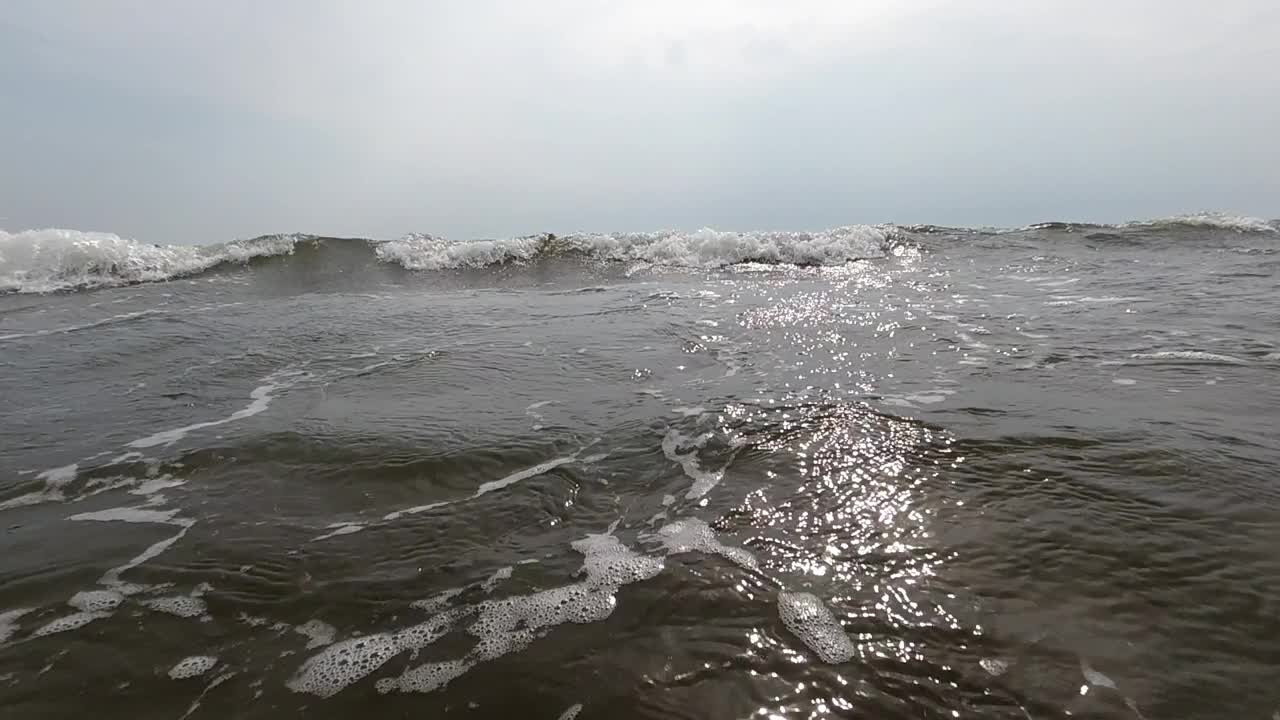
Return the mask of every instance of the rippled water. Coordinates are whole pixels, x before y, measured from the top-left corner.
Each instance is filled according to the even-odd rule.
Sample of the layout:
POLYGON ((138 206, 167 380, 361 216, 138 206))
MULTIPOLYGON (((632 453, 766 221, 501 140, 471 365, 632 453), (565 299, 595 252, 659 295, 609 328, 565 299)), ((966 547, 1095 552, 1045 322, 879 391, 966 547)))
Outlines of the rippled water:
POLYGON ((486 258, 476 268, 411 271, 335 241, 326 251, 219 268, 187 279, 65 294, 0 297, 0 707, 5 717, 197 718, 403 716, 637 718, 857 717, 878 718, 1270 718, 1280 710, 1280 439, 1280 234, 1269 227, 1051 225, 1004 233, 914 227, 884 258, 821 265, 668 263, 576 254, 486 258))

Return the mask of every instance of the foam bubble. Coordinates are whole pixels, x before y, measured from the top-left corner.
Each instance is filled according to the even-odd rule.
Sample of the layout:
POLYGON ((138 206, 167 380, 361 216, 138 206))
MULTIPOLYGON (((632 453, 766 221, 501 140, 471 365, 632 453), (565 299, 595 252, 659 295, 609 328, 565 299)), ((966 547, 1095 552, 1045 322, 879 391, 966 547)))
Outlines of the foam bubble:
POLYGON ((611 534, 590 534, 585 538, 572 542, 571 547, 584 555, 584 563, 580 571, 586 573, 592 586, 614 589, 624 585, 649 579, 659 574, 665 565, 662 559, 642 555, 632 551, 611 534))
POLYGON ((333 626, 318 619, 313 619, 294 628, 294 632, 309 638, 306 648, 311 649, 333 644, 336 634, 336 630, 333 626))
MULTIPOLYGON (((586 623, 608 618, 616 604, 615 594, 620 586, 654 577, 663 569, 663 560, 635 553, 612 536, 613 526, 607 534, 590 535, 570 545, 585 557, 579 573, 587 575, 583 581, 562 587, 451 609, 421 623, 392 634, 385 633, 349 640, 333 645, 307 661, 287 684, 293 690, 328 697, 368 675, 405 650, 416 652, 448 634, 458 620, 466 616, 476 617, 467 630, 478 642, 463 660, 422 666, 396 679, 383 679, 377 686, 382 693, 398 689, 426 692, 469 670, 476 663, 497 658, 522 649, 555 626, 569 622, 586 623)), ((436 608, 459 591, 446 591, 429 602, 414 605, 436 608)))
POLYGON ((142 604, 150 609, 183 618, 192 618, 204 615, 207 611, 207 606, 202 598, 190 596, 171 596, 144 601, 142 604))
POLYGON ((296 692, 313 694, 323 698, 328 698, 373 672, 405 649, 389 634, 382 633, 353 638, 332 645, 307 661, 287 683, 287 687, 296 692))
POLYGON ((124 600, 124 596, 119 592, 108 590, 99 590, 97 591, 85 591, 79 592, 68 601, 68 605, 82 612, 91 614, 112 612, 118 608, 124 600))
POLYGON ((576 718, 583 708, 583 704, 579 703, 573 705, 568 708, 560 715, 558 720, 575 720, 576 718))
POLYGON ((651 537, 661 543, 670 555, 675 555, 696 552, 721 556, 746 569, 753 570, 758 569, 758 563, 755 557, 745 549, 726 546, 719 541, 713 529, 705 522, 696 518, 683 518, 662 527, 651 537))
POLYGON ((473 665, 462 660, 451 660, 442 662, 430 663, 407 670, 397 678, 386 678, 379 680, 376 686, 379 693, 387 693, 393 691, 427 693, 443 687, 453 680, 467 672, 473 665))
POLYGON ((106 612, 80 612, 58 618, 47 623, 33 632, 31 637, 41 637, 79 629, 94 621, 111 616, 106 612))
POLYGON ((215 667, 218 662, 217 658, 212 656, 191 656, 182 660, 169 670, 168 675, 172 680, 183 680, 201 676, 215 667))
POLYGON ((844 631, 839 621, 818 597, 810 593, 781 591, 778 595, 778 605, 780 618, 789 631, 797 637, 825 663, 836 664, 847 662, 856 655, 856 646, 844 631))
POLYGON ((397 632, 393 638, 399 647, 413 651, 414 656, 419 651, 442 637, 450 631, 457 618, 469 612, 468 610, 457 610, 440 614, 426 621, 397 632))

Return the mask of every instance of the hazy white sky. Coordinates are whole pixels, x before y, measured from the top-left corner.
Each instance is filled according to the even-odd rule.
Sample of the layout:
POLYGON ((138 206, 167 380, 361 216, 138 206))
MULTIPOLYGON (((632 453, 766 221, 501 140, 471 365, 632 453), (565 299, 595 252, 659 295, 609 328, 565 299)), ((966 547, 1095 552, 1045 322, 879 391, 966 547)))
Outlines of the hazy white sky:
POLYGON ((0 228, 53 227, 112 231, 152 242, 204 242, 283 231, 390 236, 412 231, 467 237, 578 230, 818 228, 860 222, 1008 225, 1047 220, 1123 220, 1213 209, 1269 217, 1280 216, 1280 5, 1276 0, 544 0, 342 0, 6 0, 0 17, 0 228))

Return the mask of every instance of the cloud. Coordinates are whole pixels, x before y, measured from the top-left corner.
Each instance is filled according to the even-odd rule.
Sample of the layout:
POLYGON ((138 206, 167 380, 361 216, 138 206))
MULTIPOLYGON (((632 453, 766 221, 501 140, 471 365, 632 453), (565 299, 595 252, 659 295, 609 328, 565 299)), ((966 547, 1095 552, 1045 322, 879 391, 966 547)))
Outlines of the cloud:
MULTIPOLYGON (((346 3, 333 0, 205 3, 81 2, 11 4, 0 32, 9 83, 42 83, 33 95, 62 92, 64 101, 92 87, 100 113, 137 118, 137 130, 108 137, 91 116, 62 122, 86 150, 122 140, 192 163, 191 191, 239 197, 210 219, 197 203, 175 198, 163 208, 86 177, 59 202, 71 219, 0 204, 0 214, 34 223, 125 222, 142 229, 202 226, 213 232, 255 233, 271 228, 388 233, 431 229, 459 234, 521 232, 549 225, 606 229, 711 224, 817 225, 857 221, 1019 222, 1053 217, 1178 212, 1228 201, 1251 213, 1278 213, 1280 208, 1251 206, 1277 194, 1276 141, 1268 126, 1280 109, 1269 68, 1280 65, 1273 38, 1280 14, 1265 0, 1201 3, 1140 0, 1016 3, 991 0, 864 1, 588 0, 346 3), (158 104, 175 108, 167 126, 148 109, 158 104)), ((31 163, 40 147, 69 169, 75 158, 52 147, 35 110, 26 118, 10 116, 0 130, 38 140, 16 150, 31 163)), ((140 187, 164 188, 152 175, 174 171, 161 157, 139 154, 137 166, 119 170, 140 187)), ((10 177, 0 191, 35 207, 36 193, 10 177)))

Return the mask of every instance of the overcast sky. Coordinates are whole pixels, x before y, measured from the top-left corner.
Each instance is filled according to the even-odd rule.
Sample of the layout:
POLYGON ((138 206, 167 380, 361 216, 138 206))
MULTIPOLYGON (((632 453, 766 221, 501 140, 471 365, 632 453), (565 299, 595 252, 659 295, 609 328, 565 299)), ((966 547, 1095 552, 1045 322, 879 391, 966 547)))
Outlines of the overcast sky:
POLYGON ((459 238, 573 230, 818 228, 864 222, 1012 225, 1049 220, 1127 220, 1211 209, 1268 217, 1280 216, 1280 6, 1276 0, 473 0, 219 0, 6 0, 0 13, 0 228, 62 227, 110 231, 152 242, 205 242, 284 231, 391 236, 417 230, 459 238))

